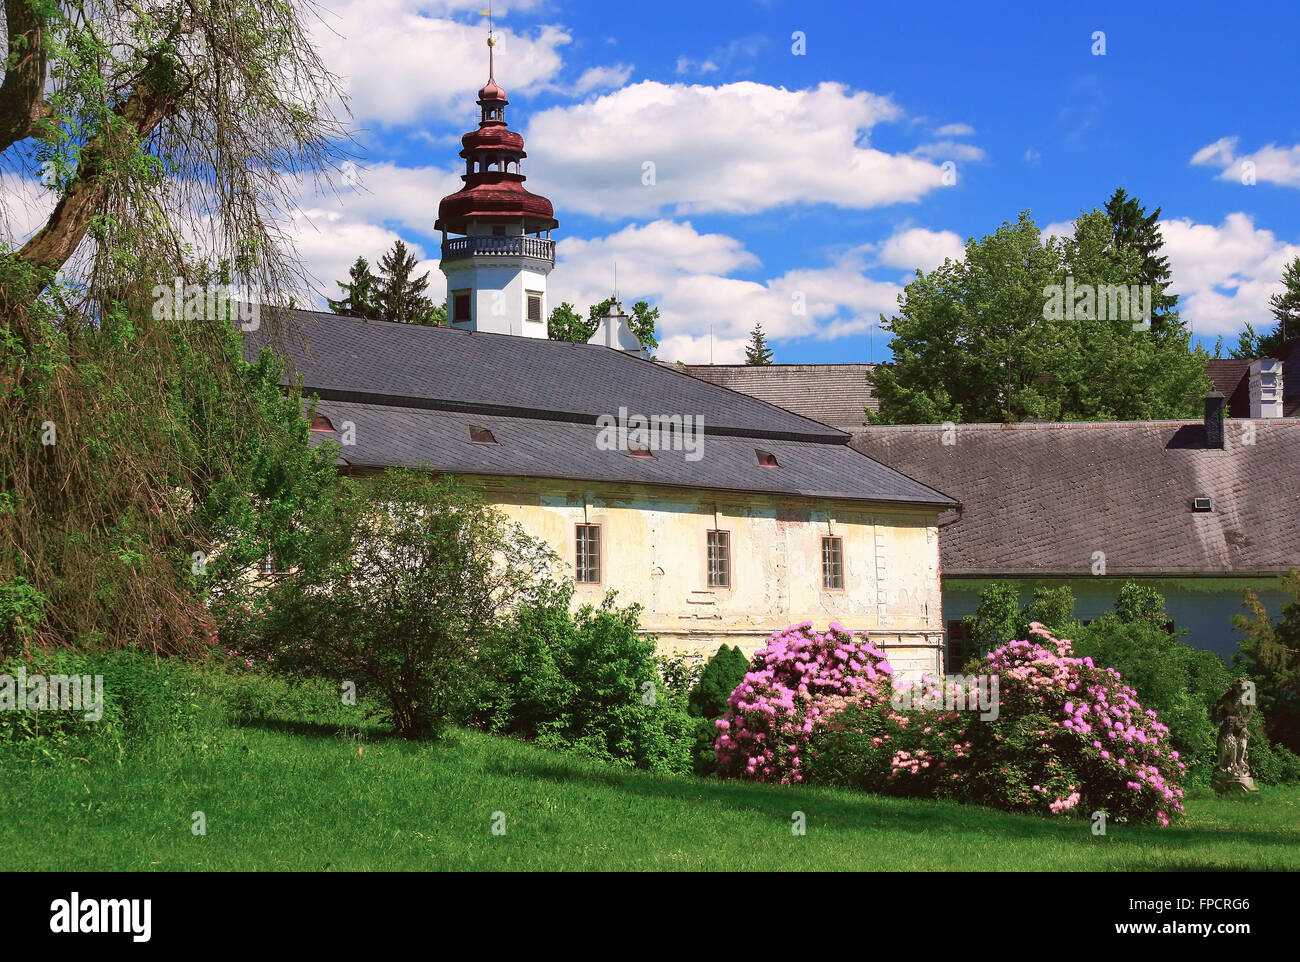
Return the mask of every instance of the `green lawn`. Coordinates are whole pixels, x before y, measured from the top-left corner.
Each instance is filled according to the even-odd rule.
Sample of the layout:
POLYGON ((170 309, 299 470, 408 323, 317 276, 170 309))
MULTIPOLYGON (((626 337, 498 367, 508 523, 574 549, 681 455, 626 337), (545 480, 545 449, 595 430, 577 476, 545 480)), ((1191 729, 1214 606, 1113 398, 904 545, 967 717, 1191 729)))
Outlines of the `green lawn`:
POLYGON ((0 773, 0 849, 8 870, 429 870, 433 869, 942 870, 1007 870, 1300 869, 1299 789, 1265 789, 1257 798, 1189 799, 1187 820, 1167 829, 1110 825, 1107 837, 1094 837, 1087 821, 1016 816, 968 806, 863 796, 841 791, 670 778, 620 770, 500 738, 462 731, 438 745, 414 745, 383 738, 359 744, 322 727, 287 725, 225 729, 191 751, 157 760, 16 766, 6 761, 0 773), (191 833, 194 811, 206 813, 207 836, 191 833), (791 815, 806 813, 807 835, 793 835, 791 815), (492 834, 494 812, 505 813, 505 834, 492 834))

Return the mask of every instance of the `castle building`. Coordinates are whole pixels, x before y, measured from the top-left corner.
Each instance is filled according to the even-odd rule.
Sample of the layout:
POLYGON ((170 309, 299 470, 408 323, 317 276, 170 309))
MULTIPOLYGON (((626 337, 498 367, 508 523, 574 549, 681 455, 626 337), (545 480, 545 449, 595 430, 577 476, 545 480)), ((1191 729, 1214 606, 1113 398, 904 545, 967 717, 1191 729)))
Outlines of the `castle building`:
MULTIPOLYGON (((480 126, 463 138, 464 187, 440 201, 437 226, 444 234, 441 266, 448 279, 449 324, 425 327, 297 310, 289 326, 302 334, 285 347, 307 396, 317 397, 316 435, 340 440, 340 470, 361 475, 400 464, 464 477, 527 532, 550 543, 576 587, 574 604, 597 603, 613 588, 620 604, 639 603, 643 630, 658 637, 662 652, 706 659, 724 642, 752 654, 772 632, 803 621, 868 631, 904 676, 943 670, 938 520, 956 501, 852 449, 847 432, 650 360, 615 303, 588 344, 548 340, 546 279, 555 261, 551 202, 523 188, 523 139, 505 126, 506 97, 489 69, 489 82, 479 91, 480 126)), ((250 357, 269 341, 261 329, 244 342, 250 357)))

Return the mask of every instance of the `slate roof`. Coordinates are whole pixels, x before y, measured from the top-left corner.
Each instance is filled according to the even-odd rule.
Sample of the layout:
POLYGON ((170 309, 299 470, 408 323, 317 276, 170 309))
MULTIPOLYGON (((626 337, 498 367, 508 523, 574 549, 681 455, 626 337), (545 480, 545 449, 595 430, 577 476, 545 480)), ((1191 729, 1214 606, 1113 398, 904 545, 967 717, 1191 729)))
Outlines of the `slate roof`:
POLYGON ((869 424, 863 408, 878 411, 879 403, 872 393, 868 375, 877 365, 862 363, 832 363, 828 364, 717 365, 686 365, 682 369, 693 376, 772 403, 801 415, 842 430, 855 431, 869 424))
POLYGON ((1255 420, 1255 445, 1242 445, 1243 424, 1228 422, 1226 450, 1207 450, 1202 422, 977 424, 956 426, 955 445, 942 444, 942 426, 875 426, 855 435, 851 446, 961 501, 964 508, 941 517, 941 563, 944 576, 1091 576, 1094 551, 1104 551, 1107 575, 1238 575, 1275 574, 1300 563, 1300 419, 1255 420), (1210 496, 1213 511, 1193 512, 1193 498, 1210 496))
MULTIPOLYGON (((949 507, 955 501, 860 454, 848 446, 849 435, 770 404, 604 346, 407 325, 293 310, 286 319, 289 333, 275 349, 291 361, 286 377, 302 376, 305 396, 319 396, 318 410, 339 430, 344 420, 354 422, 356 443, 343 448, 343 461, 352 466, 422 465, 453 473, 637 483, 949 507), (622 407, 630 414, 699 416, 704 422, 703 457, 692 462, 683 450, 654 452, 654 458, 632 457, 620 450, 599 450, 597 417, 617 415, 622 407), (468 439, 470 424, 491 429, 499 444, 479 444, 468 439), (755 450, 775 453, 779 467, 760 467, 755 450)), ((266 327, 245 335, 245 356, 251 359, 268 340, 266 327)))
POLYGON ((1252 362, 1250 359, 1222 358, 1207 361, 1207 372, 1214 388, 1225 396, 1228 416, 1235 418, 1250 418, 1249 399, 1249 368, 1252 362))

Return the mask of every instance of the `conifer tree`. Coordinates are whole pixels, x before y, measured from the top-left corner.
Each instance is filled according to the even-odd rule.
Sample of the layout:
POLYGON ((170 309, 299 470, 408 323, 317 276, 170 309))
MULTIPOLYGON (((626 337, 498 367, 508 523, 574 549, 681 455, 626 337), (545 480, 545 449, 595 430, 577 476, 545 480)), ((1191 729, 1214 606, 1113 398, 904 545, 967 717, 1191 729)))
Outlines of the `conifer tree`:
POLYGON ((760 322, 757 322, 751 332, 750 341, 746 348, 746 365, 757 366, 769 366, 773 364, 773 352, 767 347, 767 341, 760 322))

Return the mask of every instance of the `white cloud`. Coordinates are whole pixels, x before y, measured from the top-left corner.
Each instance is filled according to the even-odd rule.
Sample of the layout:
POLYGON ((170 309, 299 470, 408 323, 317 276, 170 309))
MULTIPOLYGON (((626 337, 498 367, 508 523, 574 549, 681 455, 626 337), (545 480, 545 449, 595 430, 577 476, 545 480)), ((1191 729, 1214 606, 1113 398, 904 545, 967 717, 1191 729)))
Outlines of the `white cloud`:
POLYGON ((1063 239, 1071 239, 1074 235, 1074 221, 1064 221, 1052 222, 1040 229, 1044 244, 1049 237, 1055 237, 1063 239))
MULTIPOLYGON (((488 64, 484 26, 446 19, 447 14, 475 11, 479 0, 345 0, 322 14, 313 36, 319 52, 328 67, 341 77, 358 124, 400 125, 415 122, 429 115, 469 120, 473 116, 476 91, 487 80, 488 64)), ((508 90, 524 91, 553 83, 562 65, 560 48, 571 41, 570 34, 555 26, 543 26, 523 35, 503 28, 497 31, 496 78, 508 90)))
POLYGON ((633 225, 602 238, 561 240, 558 246, 558 263, 549 284, 551 304, 569 301, 581 311, 610 294, 617 261, 619 293, 626 305, 645 297, 660 308, 663 341, 657 355, 666 360, 727 363, 742 360, 749 331, 757 321, 774 341, 800 337, 835 338, 865 332, 877 324, 880 313, 893 313, 902 285, 873 278, 867 273, 874 267, 931 266, 939 254, 953 251, 957 235, 914 228, 900 232, 880 245, 863 245, 831 255, 824 266, 792 270, 762 281, 729 275, 741 272, 756 273, 761 263, 738 239, 720 233, 701 234, 689 223, 660 220, 641 226, 633 225))
POLYGON ((985 151, 973 145, 948 140, 922 144, 913 151, 913 155, 941 161, 949 160, 978 162, 985 158, 985 151))
POLYGON ((1285 265, 1300 254, 1300 244, 1279 240, 1271 231, 1255 227, 1250 215, 1239 212, 1228 215, 1220 225, 1195 223, 1188 219, 1165 220, 1160 223, 1173 276, 1172 291, 1180 295, 1179 310, 1197 336, 1231 335, 1241 329, 1247 320, 1258 328, 1272 324, 1267 298, 1282 288, 1281 277, 1285 265))
POLYGON ((526 131, 534 161, 529 172, 560 208, 605 217, 649 217, 668 211, 679 216, 700 212, 751 213, 797 203, 823 203, 858 209, 917 200, 941 185, 941 167, 912 156, 889 154, 866 145, 866 137, 875 125, 900 119, 902 111, 888 98, 830 83, 795 91, 746 81, 714 87, 643 81, 577 105, 551 108, 533 117, 526 131), (647 172, 653 164, 653 184, 647 172))
POLYGON ((954 123, 942 126, 935 130, 935 136, 946 138, 970 136, 975 134, 975 129, 971 125, 963 123, 954 123))
POLYGON ((964 256, 964 242, 960 236, 950 231, 932 231, 921 228, 910 228, 895 233, 881 246, 877 259, 880 264, 905 269, 912 273, 917 269, 928 272, 943 264, 946 259, 960 261, 964 256))
POLYGON ((0 172, 0 236, 9 247, 18 247, 47 221, 57 202, 57 194, 42 186, 38 181, 9 172, 0 172))
POLYGON ((708 59, 697 61, 685 56, 678 56, 674 70, 678 75, 695 74, 704 74, 716 72, 720 69, 717 63, 708 59))
POLYGON ((575 96, 582 96, 594 90, 621 87, 631 75, 634 66, 627 64, 617 64, 610 66, 598 66, 589 68, 585 70, 571 89, 571 93, 575 96))
POLYGON ((1270 144, 1252 153, 1237 154, 1238 137, 1225 137, 1196 151, 1189 163, 1193 165, 1213 166, 1222 168, 1218 178, 1225 181, 1245 183, 1244 177, 1249 169, 1246 164, 1253 165, 1253 173, 1255 181, 1300 188, 1300 144, 1288 148, 1270 144))
POLYGON ((365 257, 373 266, 400 236, 421 262, 416 273, 430 273, 428 295, 439 304, 445 295, 445 279, 438 267, 437 251, 428 252, 412 238, 412 233, 431 234, 440 198, 462 186, 458 174, 436 168, 405 168, 386 163, 357 168, 355 187, 340 186, 337 193, 318 193, 304 186, 289 231, 305 270, 316 283, 316 293, 337 297, 334 281, 346 279, 348 269, 359 255, 365 257))

